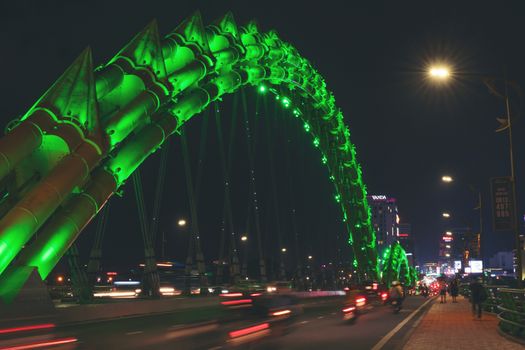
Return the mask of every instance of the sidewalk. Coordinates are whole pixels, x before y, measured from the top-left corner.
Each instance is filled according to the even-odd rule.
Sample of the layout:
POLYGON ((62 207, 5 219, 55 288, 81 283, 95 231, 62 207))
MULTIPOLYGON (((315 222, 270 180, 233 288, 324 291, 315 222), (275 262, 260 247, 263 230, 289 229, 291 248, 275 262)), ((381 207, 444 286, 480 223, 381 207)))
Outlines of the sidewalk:
POLYGON ((473 319, 471 312, 471 305, 463 296, 457 297, 458 303, 452 303, 451 298, 447 298, 447 304, 440 304, 437 297, 431 308, 421 321, 408 340, 403 349, 406 350, 434 350, 452 349, 465 350, 479 349, 518 350, 523 349, 523 346, 506 339, 498 334, 498 320, 495 315, 484 313, 481 320, 473 319))

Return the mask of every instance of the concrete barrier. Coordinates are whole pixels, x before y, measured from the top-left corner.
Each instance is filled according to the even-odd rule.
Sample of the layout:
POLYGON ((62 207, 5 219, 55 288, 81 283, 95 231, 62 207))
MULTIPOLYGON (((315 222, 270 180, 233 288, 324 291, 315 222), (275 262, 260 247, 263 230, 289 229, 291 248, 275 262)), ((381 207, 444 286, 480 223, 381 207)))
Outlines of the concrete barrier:
MULTIPOLYGON (((210 310, 214 308, 220 309, 220 298, 216 296, 208 296, 206 297, 189 297, 163 298, 156 300, 142 299, 118 300, 113 300, 105 302, 90 304, 70 304, 57 307, 43 319, 47 321, 62 325, 72 325, 76 324, 97 322, 107 320, 158 314, 184 312, 193 309, 206 308, 210 310)), ((295 292, 287 293, 295 296, 301 299, 310 300, 316 298, 321 298, 340 297, 345 295, 344 291, 308 291, 306 292, 295 292)), ((12 315, 4 314, 0 319, 0 324, 5 323, 14 324, 15 319, 17 324, 24 324, 34 322, 41 322, 42 315, 37 316, 33 313, 32 317, 18 318, 8 317, 12 315)))
POLYGON ((121 301, 95 304, 77 305, 64 308, 56 308, 57 320, 60 324, 69 324, 98 321, 106 319, 112 319, 145 315, 149 314, 177 312, 195 308, 202 308, 219 307, 219 297, 201 297, 197 298, 174 298, 154 300, 141 300, 121 301))
POLYGON ((344 296, 347 294, 343 291, 306 291, 304 292, 292 292, 291 294, 296 296, 299 298, 311 298, 330 297, 335 297, 344 296))

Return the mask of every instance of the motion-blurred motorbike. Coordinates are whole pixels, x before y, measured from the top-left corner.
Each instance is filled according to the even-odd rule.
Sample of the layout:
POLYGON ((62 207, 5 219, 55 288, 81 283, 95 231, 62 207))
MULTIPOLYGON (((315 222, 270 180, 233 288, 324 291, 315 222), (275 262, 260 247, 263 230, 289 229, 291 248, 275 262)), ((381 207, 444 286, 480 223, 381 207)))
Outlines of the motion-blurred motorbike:
POLYGON ((357 316, 357 310, 355 305, 347 305, 342 309, 343 317, 343 321, 348 322, 353 322, 356 320, 357 316))
POLYGON ((394 299, 392 300, 391 301, 391 306, 393 310, 394 315, 395 314, 399 313, 402 307, 402 299, 394 299))

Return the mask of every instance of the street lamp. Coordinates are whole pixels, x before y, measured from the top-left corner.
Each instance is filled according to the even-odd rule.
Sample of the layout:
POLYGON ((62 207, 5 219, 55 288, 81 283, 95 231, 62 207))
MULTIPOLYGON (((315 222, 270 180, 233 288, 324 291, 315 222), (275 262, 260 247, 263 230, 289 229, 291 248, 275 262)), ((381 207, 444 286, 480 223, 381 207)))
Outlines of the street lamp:
MULTIPOLYGON (((519 219, 517 214, 516 191, 516 179, 514 158, 513 143, 512 121, 509 97, 508 86, 511 85, 521 93, 521 89, 515 82, 507 80, 506 76, 502 79, 479 76, 483 82, 493 94, 501 98, 504 102, 506 115, 502 118, 496 118, 502 125, 495 131, 498 132, 508 130, 510 167, 510 178, 512 195, 514 220, 513 229, 515 238, 516 260, 516 270, 517 284, 518 288, 522 288, 523 281, 522 260, 522 249, 519 228, 519 219), (504 93, 497 92, 493 85, 496 80, 504 80, 504 93)), ((450 72, 445 66, 433 66, 429 68, 428 75, 433 81, 446 80, 450 76, 450 72)), ((481 196, 479 196, 480 201, 481 203, 481 196)))
POLYGON ((281 251, 283 253, 285 253, 287 250, 287 248, 282 248, 281 251))
POLYGON ((451 236, 454 234, 450 231, 446 231, 445 233, 447 236, 451 236))
POLYGON ((441 65, 435 65, 437 66, 433 66, 429 67, 428 71, 428 75, 432 80, 439 81, 447 81, 451 74, 450 70, 447 66, 441 65))
POLYGON ((446 183, 448 183, 453 182, 453 178, 451 176, 445 175, 443 176, 442 177, 442 181, 446 183))
POLYGON ((248 279, 247 272, 247 242, 248 238, 247 234, 245 234, 241 236, 241 242, 245 244, 242 244, 242 258, 241 275, 248 279))
POLYGON ((187 223, 188 222, 184 219, 179 219, 177 223, 179 227, 185 227, 187 223))
POLYGON ((313 257, 314 256, 310 255, 308 257, 309 260, 313 259, 313 257))
POLYGON ((449 218, 451 217, 450 213, 447 212, 443 212, 442 215, 443 218, 449 218))

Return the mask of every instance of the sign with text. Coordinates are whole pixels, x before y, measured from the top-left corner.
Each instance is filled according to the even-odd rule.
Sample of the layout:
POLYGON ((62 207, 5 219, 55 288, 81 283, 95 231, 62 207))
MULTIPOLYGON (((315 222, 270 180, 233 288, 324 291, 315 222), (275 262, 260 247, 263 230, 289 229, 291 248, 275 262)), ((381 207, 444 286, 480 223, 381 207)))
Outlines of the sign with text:
POLYGON ((492 178, 491 181, 492 209, 493 207, 493 224, 494 230, 512 230, 514 227, 514 200, 513 196, 512 183, 510 177, 499 177, 497 178, 492 178))
POLYGON ((469 263, 471 269, 471 273, 482 273, 483 271, 483 262, 480 260, 470 260, 469 263))

